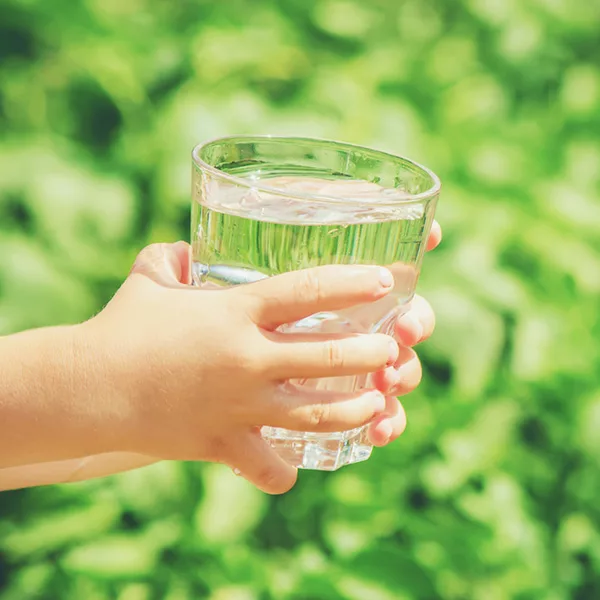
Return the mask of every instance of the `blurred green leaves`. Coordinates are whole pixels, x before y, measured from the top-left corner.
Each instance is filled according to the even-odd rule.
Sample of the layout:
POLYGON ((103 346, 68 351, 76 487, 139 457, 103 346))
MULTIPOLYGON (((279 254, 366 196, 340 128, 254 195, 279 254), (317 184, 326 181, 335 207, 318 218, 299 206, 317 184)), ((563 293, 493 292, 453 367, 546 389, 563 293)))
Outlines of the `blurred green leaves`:
POLYGON ((352 0, 182 0, 173 4, 154 0, 3 0, 0 13, 0 334, 34 326, 85 319, 102 307, 126 275, 136 251, 148 242, 188 238, 191 146, 205 139, 233 133, 299 134, 342 139, 405 154, 432 167, 444 180, 438 215, 444 227, 444 244, 427 259, 419 287, 437 309, 437 334, 420 348, 425 372, 421 389, 403 400, 410 420, 406 434, 391 447, 375 451, 370 461, 333 474, 301 473, 299 485, 284 497, 266 498, 224 467, 163 463, 103 481, 0 495, 0 599, 171 600, 363 600, 506 600, 591 600, 600 596, 600 441, 600 300, 600 4, 583 0, 375 0, 368 4, 352 0))
POLYGON ((241 479, 230 472, 212 465, 204 469, 204 476, 206 480, 206 495, 195 516, 195 523, 198 534, 210 546, 225 545, 241 541, 250 530, 257 525, 264 513, 266 502, 266 497, 257 490, 250 487, 241 479), (244 507, 243 511, 238 510, 240 506, 244 507))

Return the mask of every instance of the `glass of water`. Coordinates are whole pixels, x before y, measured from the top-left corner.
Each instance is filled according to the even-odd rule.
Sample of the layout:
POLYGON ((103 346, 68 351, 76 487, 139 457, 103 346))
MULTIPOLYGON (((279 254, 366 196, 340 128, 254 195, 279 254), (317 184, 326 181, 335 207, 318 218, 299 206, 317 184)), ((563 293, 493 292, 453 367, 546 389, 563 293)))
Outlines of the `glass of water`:
MULTIPOLYGON (((440 188, 440 181, 434 173, 410 160, 382 152, 349 144, 323 140, 265 136, 220 138, 193 149, 192 204, 193 283, 200 286, 230 286, 248 283, 284 272, 328 264, 369 264, 387 266, 395 277, 395 287, 391 294, 376 302, 333 313, 321 313, 283 327, 283 332, 354 333, 393 333, 394 323, 414 294, 440 188)), ((282 457, 295 466, 308 469, 331 470, 369 458, 372 450, 365 426, 349 431, 330 433, 310 433, 263 426, 262 435, 282 457)), ((294 381, 296 385, 326 390, 351 391, 370 386, 369 376, 294 381)))

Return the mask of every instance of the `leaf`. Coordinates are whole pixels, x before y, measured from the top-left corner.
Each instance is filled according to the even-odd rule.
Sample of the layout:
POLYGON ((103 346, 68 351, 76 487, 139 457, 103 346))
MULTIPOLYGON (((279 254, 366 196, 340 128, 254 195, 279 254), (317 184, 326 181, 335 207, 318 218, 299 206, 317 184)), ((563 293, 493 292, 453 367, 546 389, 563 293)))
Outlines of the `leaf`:
POLYGON ((426 571, 406 552, 396 546, 388 545, 383 545, 377 548, 360 553, 345 563, 345 567, 352 576, 359 579, 375 582, 390 590, 396 590, 406 592, 416 597, 431 597, 436 590, 430 574, 426 571))
POLYGON ((78 544, 85 540, 92 538, 108 530, 115 522, 119 515, 119 507, 109 502, 97 504, 83 508, 72 507, 63 511, 57 511, 35 518, 30 522, 17 528, 0 539, 0 546, 6 554, 14 560, 18 560, 31 556, 56 551, 70 544, 78 544))
POLYGON ((81 545, 68 552, 61 561, 62 566, 69 572, 75 574, 82 574, 102 579, 127 578, 134 578, 152 575, 158 560, 158 555, 154 548, 144 542, 143 538, 125 534, 119 535, 114 534, 90 543, 81 545))
POLYGON ((244 538, 249 531, 258 523, 266 508, 266 500, 264 495, 241 477, 237 477, 231 470, 223 466, 211 465, 203 470, 206 487, 205 495, 196 512, 195 519, 195 527, 197 532, 206 543, 221 544, 231 543, 244 538))

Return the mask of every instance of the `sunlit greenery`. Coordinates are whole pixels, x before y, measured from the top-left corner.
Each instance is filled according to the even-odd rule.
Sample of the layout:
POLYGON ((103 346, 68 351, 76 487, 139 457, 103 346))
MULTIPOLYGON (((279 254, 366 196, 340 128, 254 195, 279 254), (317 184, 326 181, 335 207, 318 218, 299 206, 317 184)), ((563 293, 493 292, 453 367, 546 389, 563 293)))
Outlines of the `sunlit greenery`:
POLYGON ((505 600, 594 600, 600 596, 600 119, 600 2, 583 0, 0 0, 0 332, 87 318, 104 304, 124 277, 137 250, 150 241, 189 239, 190 148, 201 140, 232 133, 303 134, 356 142, 407 155, 432 167, 444 180, 438 215, 446 232, 442 246, 427 258, 420 287, 437 309, 437 334, 421 348, 426 370, 421 388, 405 399, 410 425, 402 439, 362 464, 331 474, 304 472, 292 493, 274 498, 263 495, 222 467, 167 463, 102 481, 0 494, 0 600, 505 600))

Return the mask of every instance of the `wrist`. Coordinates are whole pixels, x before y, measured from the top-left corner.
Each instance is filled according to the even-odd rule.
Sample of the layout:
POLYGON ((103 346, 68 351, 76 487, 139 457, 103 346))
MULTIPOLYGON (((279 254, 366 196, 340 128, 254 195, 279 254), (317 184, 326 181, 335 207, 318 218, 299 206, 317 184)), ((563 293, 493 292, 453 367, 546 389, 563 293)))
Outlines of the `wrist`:
POLYGON ((120 399, 111 398, 105 383, 106 374, 104 364, 97 356, 94 337, 86 325, 39 328, 0 338, 0 467, 6 467, 82 457, 86 455, 104 453, 120 447, 126 404, 120 399))
POLYGON ((93 437, 96 448, 94 454, 108 452, 137 450, 136 433, 138 418, 135 410, 136 402, 136 392, 132 375, 133 371, 124 356, 123 348, 119 348, 117 343, 112 343, 113 338, 106 328, 107 324, 98 322, 96 318, 71 328, 73 366, 73 388, 75 393, 86 405, 86 413, 89 418, 89 434, 93 437))

